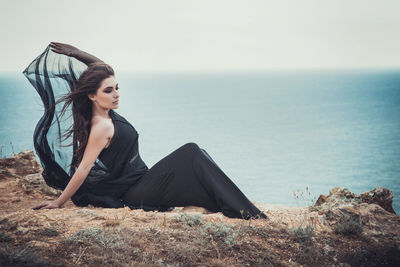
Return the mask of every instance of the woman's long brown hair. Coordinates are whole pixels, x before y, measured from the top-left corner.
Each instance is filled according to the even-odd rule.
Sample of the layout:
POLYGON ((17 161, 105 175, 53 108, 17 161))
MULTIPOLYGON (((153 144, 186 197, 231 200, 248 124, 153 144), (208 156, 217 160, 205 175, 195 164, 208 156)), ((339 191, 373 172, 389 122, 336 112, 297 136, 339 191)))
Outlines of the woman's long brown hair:
POLYGON ((87 69, 83 72, 77 81, 75 88, 72 88, 71 93, 67 94, 58 100, 57 103, 65 102, 61 110, 61 116, 64 115, 68 107, 72 104, 73 125, 69 128, 63 136, 64 140, 68 139, 69 137, 73 136, 73 142, 68 145, 73 145, 74 156, 72 163, 72 167, 77 167, 82 159, 88 140, 91 126, 92 112, 92 102, 87 95, 92 94, 96 94, 97 90, 100 86, 102 81, 107 78, 114 75, 114 70, 108 64, 97 62, 89 65, 87 69))

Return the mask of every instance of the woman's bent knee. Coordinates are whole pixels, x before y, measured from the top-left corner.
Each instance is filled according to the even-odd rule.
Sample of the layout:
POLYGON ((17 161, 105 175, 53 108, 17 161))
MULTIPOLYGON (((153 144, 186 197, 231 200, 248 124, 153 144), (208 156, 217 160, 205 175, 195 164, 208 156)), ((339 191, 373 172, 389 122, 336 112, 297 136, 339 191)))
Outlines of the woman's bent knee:
POLYGON ((196 143, 192 142, 188 143, 184 144, 186 145, 181 146, 179 150, 181 150, 185 152, 186 153, 190 153, 195 154, 200 152, 200 148, 196 143))
POLYGON ((193 142, 189 142, 182 146, 182 148, 194 151, 200 150, 200 148, 197 144, 193 142))

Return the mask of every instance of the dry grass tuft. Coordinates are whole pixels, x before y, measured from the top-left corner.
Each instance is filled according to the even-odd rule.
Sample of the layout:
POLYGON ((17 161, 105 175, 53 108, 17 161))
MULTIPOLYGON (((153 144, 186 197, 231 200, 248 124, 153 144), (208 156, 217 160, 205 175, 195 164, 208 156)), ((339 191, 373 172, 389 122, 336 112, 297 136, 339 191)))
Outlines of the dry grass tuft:
POLYGON ((338 223, 333 226, 333 229, 336 234, 347 235, 359 235, 363 232, 361 220, 359 217, 354 217, 346 214, 340 219, 338 223))

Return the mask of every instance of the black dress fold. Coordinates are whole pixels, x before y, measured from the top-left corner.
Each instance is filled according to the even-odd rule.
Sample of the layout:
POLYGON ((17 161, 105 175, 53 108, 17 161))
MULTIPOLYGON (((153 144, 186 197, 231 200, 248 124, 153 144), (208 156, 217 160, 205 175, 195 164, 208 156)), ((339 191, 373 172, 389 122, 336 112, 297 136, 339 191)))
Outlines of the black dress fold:
MULTIPOLYGON (((110 116, 114 125, 114 135, 109 146, 100 153, 84 183, 72 198, 73 202, 79 206, 93 205, 102 207, 115 208, 126 206, 148 210, 156 210, 165 211, 177 206, 187 206, 191 205, 203 207, 214 212, 221 212, 228 217, 248 219, 252 217, 261 218, 266 218, 265 214, 252 204, 240 190, 217 165, 204 149, 193 143, 185 144, 161 160, 149 169, 140 157, 137 131, 130 123, 116 112, 111 109, 110 116)), ((45 108, 45 113, 38 123, 34 133, 34 146, 43 168, 43 177, 48 185, 58 189, 64 189, 73 175, 75 169, 71 167, 74 160, 71 146, 65 146, 73 140, 62 140, 63 133, 72 125, 71 110, 67 110, 66 116, 61 119, 58 115, 61 107, 55 104, 62 95, 73 90, 79 75, 86 69, 86 65, 71 57, 54 53, 48 48, 40 55, 25 69, 24 74, 39 93, 45 108)))
POLYGON ((166 208, 170 206, 200 206, 214 212, 221 212, 227 217, 248 219, 251 218, 266 218, 265 214, 252 204, 240 190, 220 168, 215 163, 205 150, 200 148, 196 143, 187 143, 176 150, 158 162, 133 186, 123 195, 123 202, 133 208, 140 208, 143 206, 160 206, 166 208))

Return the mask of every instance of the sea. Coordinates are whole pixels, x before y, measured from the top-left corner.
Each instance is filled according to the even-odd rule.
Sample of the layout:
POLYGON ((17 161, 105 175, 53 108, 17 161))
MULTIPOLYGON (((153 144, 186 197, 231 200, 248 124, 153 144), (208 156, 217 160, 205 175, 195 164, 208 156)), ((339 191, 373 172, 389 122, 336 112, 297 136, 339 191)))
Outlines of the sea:
MULTIPOLYGON (((348 70, 304 70, 300 71, 230 72, 157 73, 121 72, 116 76, 120 89, 120 105, 116 111, 130 121, 139 133, 140 154, 149 167, 185 143, 194 142, 207 151, 218 165, 251 201, 292 206, 307 206, 313 203, 320 194, 327 195, 332 187, 342 187, 358 194, 379 187, 389 188, 394 194, 393 206, 396 212, 400 213, 400 69, 352 69, 348 70)), ((2 72, 0 76, 0 157, 6 157, 25 149, 33 149, 32 137, 35 126, 43 114, 42 103, 37 93, 21 72, 2 72)))

